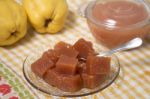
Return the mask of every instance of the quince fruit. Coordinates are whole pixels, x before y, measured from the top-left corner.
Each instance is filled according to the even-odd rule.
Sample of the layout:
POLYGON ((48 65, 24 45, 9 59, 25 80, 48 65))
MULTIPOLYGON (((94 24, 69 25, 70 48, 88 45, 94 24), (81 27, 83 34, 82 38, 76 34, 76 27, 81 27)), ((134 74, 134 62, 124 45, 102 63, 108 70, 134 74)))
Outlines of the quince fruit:
POLYGON ((63 28, 66 17, 67 16, 68 8, 66 0, 23 0, 23 5, 26 11, 28 17, 31 24, 35 29, 37 32, 42 33, 55 33, 59 31, 63 28))
POLYGON ((27 31, 27 17, 25 11, 22 6, 17 3, 13 0, 0 0, 0 46, 5 46, 10 45, 15 43, 25 36, 25 35, 27 31))

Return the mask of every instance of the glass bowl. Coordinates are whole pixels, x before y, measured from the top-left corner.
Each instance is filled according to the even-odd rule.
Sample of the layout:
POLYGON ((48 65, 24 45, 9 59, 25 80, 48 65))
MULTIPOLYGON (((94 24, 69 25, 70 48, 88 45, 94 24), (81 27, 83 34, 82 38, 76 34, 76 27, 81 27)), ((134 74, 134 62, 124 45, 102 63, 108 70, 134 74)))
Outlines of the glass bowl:
POLYGON ((116 79, 118 77, 120 70, 120 66, 119 61, 117 57, 118 56, 113 55, 109 57, 113 58, 111 60, 111 70, 110 74, 106 76, 106 78, 97 88, 93 89, 82 88, 80 91, 74 92, 67 92, 61 91, 61 90, 46 83, 45 81, 34 74, 31 69, 31 64, 41 57, 42 53, 48 49, 49 48, 43 48, 45 49, 40 49, 36 51, 32 54, 27 57, 24 61, 23 66, 23 72, 24 76, 28 83, 36 89, 47 94, 55 96, 68 97, 76 97, 89 95, 94 93, 99 92, 111 85, 116 79))
POLYGON ((95 0, 87 3, 85 8, 84 9, 84 11, 82 11, 83 14, 87 20, 88 25, 91 32, 98 42, 103 45, 109 48, 114 48, 136 37, 140 37, 143 38, 147 36, 150 29, 150 7, 148 2, 145 2, 148 0, 95 0))

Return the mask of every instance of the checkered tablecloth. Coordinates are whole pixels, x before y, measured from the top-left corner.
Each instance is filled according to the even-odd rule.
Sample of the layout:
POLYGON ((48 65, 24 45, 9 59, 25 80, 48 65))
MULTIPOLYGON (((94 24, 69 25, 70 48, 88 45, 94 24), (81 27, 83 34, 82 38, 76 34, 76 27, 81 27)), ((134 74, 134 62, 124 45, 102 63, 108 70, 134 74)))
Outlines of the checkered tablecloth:
MULTIPOLYGON (((60 41, 64 41, 70 43, 72 43, 76 41, 80 38, 84 38, 93 42, 101 51, 105 50, 105 48, 96 42, 96 41, 90 32, 86 23, 86 20, 77 14, 78 12, 77 10, 81 3, 82 3, 88 0, 68 0, 69 8, 70 9, 68 18, 67 19, 64 29, 60 33, 51 35, 49 34, 41 35, 37 33, 32 29, 29 29, 28 33, 25 38, 24 38, 16 44, 8 47, 0 47, 0 62, 12 70, 18 75, 20 80, 22 80, 22 83, 27 90, 31 93, 35 99, 67 99, 48 95, 38 91, 32 87, 25 81, 22 70, 23 64, 24 59, 38 48, 42 46, 52 46, 58 42, 60 41)), ((104 90, 98 93, 91 95, 88 96, 75 98, 76 99, 150 99, 150 37, 147 37, 144 42, 143 46, 139 48, 133 50, 121 52, 116 54, 119 58, 121 66, 121 72, 119 76, 115 82, 110 86, 104 90)))

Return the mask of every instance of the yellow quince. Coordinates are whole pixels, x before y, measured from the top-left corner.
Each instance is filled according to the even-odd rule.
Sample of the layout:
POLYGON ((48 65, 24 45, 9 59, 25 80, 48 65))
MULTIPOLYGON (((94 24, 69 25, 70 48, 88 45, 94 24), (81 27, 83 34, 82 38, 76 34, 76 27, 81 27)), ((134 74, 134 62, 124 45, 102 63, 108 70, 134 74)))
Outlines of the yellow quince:
POLYGON ((63 28, 66 17, 67 16, 68 8, 66 0, 23 0, 23 5, 25 9, 30 22, 37 32, 42 33, 55 33, 59 31, 63 28))
POLYGON ((0 46, 5 46, 10 45, 15 43, 19 40, 24 37, 27 31, 27 17, 25 11, 22 6, 17 3, 13 0, 0 0, 0 46))

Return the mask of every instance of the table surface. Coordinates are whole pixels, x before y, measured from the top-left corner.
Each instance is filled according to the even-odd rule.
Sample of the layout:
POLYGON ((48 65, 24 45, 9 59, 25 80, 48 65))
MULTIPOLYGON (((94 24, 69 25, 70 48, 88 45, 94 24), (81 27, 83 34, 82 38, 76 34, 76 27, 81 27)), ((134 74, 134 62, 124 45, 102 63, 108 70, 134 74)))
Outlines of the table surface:
MULTIPOLYGON (((9 95, 14 97, 11 99, 17 99, 17 97, 20 99, 54 99, 58 99, 61 97, 57 97, 45 94, 39 91, 38 91, 28 84, 23 75, 22 68, 24 59, 38 48, 39 48, 44 45, 45 46, 52 46, 58 42, 61 41, 72 43, 76 41, 80 38, 84 38, 93 42, 99 49, 104 50, 104 47, 97 43, 93 36, 91 34, 87 26, 86 21, 85 19, 77 14, 78 6, 82 3, 87 0, 68 0, 69 8, 70 9, 68 18, 65 25, 64 30, 57 34, 51 35, 49 34, 41 35, 37 33, 32 29, 30 29, 28 33, 25 38, 24 38, 16 44, 8 47, 0 47, 0 94, 0 98, 4 99, 8 99, 9 95), (5 95, 1 93, 2 92, 1 90, 4 86, 7 90, 7 92, 11 92, 8 89, 12 88, 11 93, 7 94, 5 92, 5 95)), ((150 99, 150 37, 146 37, 143 46, 139 48, 133 50, 116 53, 119 58, 121 66, 121 72, 119 76, 115 82, 107 88, 104 90, 98 93, 91 95, 83 97, 75 98, 78 99, 138 99, 150 99)), ((65 98, 60 98, 63 99, 67 99, 65 98)))

